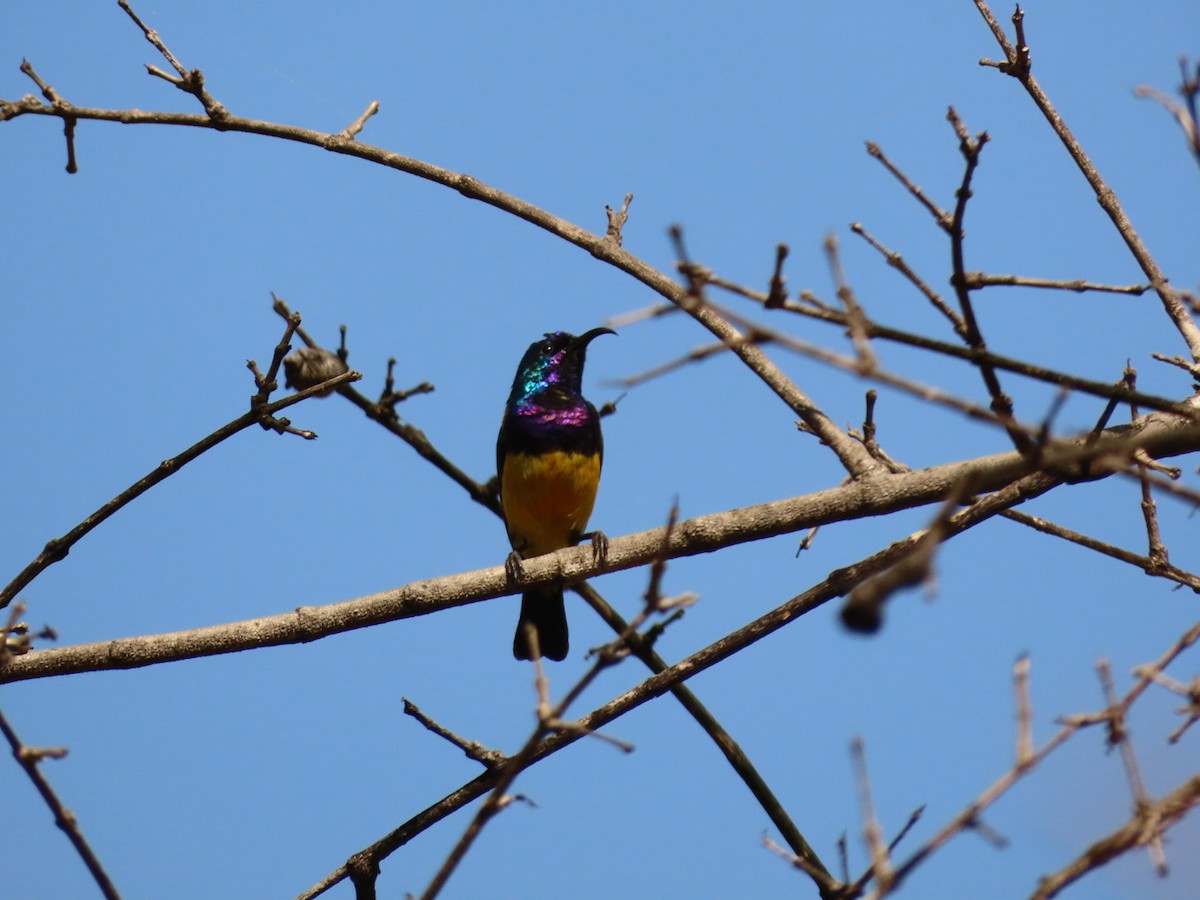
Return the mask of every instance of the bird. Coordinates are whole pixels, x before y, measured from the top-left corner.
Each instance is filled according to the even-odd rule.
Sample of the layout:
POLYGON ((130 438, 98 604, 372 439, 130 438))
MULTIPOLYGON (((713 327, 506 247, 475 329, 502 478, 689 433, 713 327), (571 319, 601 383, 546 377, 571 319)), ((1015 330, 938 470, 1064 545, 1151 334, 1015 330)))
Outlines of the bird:
MULTIPOLYGON (((546 333, 543 338, 531 344, 520 361, 504 411, 496 449, 500 503, 511 548, 506 567, 514 581, 520 571, 521 560, 559 550, 590 536, 597 555, 602 555, 606 540, 600 532, 585 534, 599 485, 603 453, 600 414, 580 393, 587 345, 600 335, 617 333, 608 327, 598 327, 577 336, 564 332, 546 333)), ((558 661, 566 658, 569 643, 562 585, 550 584, 524 591, 512 651, 517 660, 533 659, 530 630, 536 635, 539 655, 558 661)))

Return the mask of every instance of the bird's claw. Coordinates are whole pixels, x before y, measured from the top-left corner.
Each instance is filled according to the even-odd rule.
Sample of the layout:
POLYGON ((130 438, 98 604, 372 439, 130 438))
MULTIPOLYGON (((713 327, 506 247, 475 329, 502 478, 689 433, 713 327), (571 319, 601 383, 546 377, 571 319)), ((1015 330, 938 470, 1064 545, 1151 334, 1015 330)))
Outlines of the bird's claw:
POLYGON ((504 565, 506 576, 510 583, 517 584, 521 583, 524 578, 524 572, 522 559, 515 549, 507 557, 504 565))
POLYGON ((602 531, 596 530, 584 536, 591 541, 593 554, 593 563, 597 565, 601 565, 606 562, 608 555, 608 550, 609 542, 607 537, 602 531))

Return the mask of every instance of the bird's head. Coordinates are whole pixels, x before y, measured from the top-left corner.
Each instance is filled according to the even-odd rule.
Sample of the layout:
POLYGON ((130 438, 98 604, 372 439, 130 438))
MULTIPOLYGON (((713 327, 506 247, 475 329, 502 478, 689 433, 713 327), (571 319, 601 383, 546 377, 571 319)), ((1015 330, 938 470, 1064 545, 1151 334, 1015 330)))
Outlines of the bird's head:
POLYGON ((595 338, 603 334, 617 334, 611 328, 598 327, 577 336, 564 332, 546 333, 542 339, 530 345, 520 363, 514 381, 510 400, 514 401, 550 390, 576 395, 581 391, 582 374, 588 344, 595 338))

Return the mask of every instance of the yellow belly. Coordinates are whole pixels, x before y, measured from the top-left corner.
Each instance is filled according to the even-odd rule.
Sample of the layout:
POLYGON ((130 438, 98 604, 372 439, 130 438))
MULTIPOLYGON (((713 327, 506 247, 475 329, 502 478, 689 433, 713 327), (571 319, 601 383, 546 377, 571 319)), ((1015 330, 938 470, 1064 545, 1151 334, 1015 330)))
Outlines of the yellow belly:
POLYGON ((585 529, 593 507, 600 475, 601 463, 599 455, 554 452, 535 456, 517 453, 506 456, 501 474, 501 499, 511 544, 524 558, 554 551, 572 544, 585 529))

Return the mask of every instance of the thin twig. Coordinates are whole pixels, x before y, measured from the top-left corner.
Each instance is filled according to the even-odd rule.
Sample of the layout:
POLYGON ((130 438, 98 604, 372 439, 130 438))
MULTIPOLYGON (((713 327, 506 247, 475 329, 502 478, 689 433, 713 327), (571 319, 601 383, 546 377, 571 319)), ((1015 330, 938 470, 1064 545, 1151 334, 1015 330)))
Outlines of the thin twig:
POLYGON ((1161 301, 1164 310, 1188 346, 1193 361, 1200 363, 1200 328, 1190 314, 1179 293, 1174 290, 1127 217, 1115 193, 1102 178, 1095 166, 1031 73, 1029 63, 1029 48, 1024 44, 1023 13, 1019 6, 1013 18, 1018 37, 1018 46, 1013 46, 991 12, 986 0, 973 0, 1006 55, 1005 63, 997 65, 984 60, 980 63, 995 65, 1003 72, 1017 79, 1046 119, 1093 190, 1098 201, 1116 228, 1161 301))
MULTIPOLYGON (((494 489, 490 489, 486 484, 477 482, 461 470, 437 450, 421 430, 398 419, 393 408, 372 400, 348 384, 342 384, 337 392, 355 405, 371 419, 405 442, 421 456, 463 488, 471 499, 499 515, 500 511, 498 498, 494 489)), ((292 312, 283 298, 274 297, 273 310, 282 317, 287 318, 292 312)), ((308 347, 319 348, 319 344, 301 327, 297 327, 296 334, 308 347)))
POLYGON ((507 790, 522 771, 537 760, 537 754, 546 737, 553 733, 573 735, 590 734, 595 730, 580 723, 572 723, 572 727, 562 727, 561 718, 570 705, 601 672, 616 662, 617 657, 601 654, 560 702, 549 710, 548 689, 536 644, 537 634, 535 629, 529 629, 539 695, 538 724, 519 752, 507 760, 500 769, 498 776, 487 797, 421 896, 421 900, 435 900, 489 820, 508 803, 507 790))
POLYGON ((627 193, 620 208, 616 210, 606 204, 605 209, 607 220, 606 232, 603 238, 618 247, 623 243, 623 228, 628 220, 629 208, 634 197, 633 193, 627 193))
MULTIPOLYGON (((740 746, 686 684, 681 683, 671 687, 669 691, 709 736, 777 828, 795 857, 803 861, 797 864, 813 878, 823 898, 833 898, 838 885, 814 850, 798 829, 782 804, 740 746)), ((668 665, 639 634, 630 631, 628 623, 586 582, 574 588, 616 634, 626 634, 630 652, 644 663, 655 674, 665 671, 668 665)))
POLYGON ((109 900, 119 900, 119 894, 100 861, 82 833, 75 815, 65 807, 38 767, 38 762, 47 756, 61 758, 66 750, 55 750, 51 752, 41 752, 22 743, 4 715, 0 712, 0 731, 8 742, 14 757, 29 778, 52 813, 58 828, 64 832, 92 876, 102 894, 109 900))
POLYGON ((870 344, 869 337, 865 324, 866 318, 852 290, 846 281, 841 263, 836 236, 831 233, 825 239, 824 248, 836 289, 836 295, 841 302, 849 325, 849 333, 856 352, 858 372, 868 376, 877 366, 877 358, 870 344))
POLYGON ((939 207, 912 181, 896 166, 891 162, 878 145, 872 142, 867 142, 866 147, 868 154, 879 161, 909 192, 934 218, 938 225, 944 230, 949 232, 952 226, 952 219, 951 215, 939 207))
POLYGON ((0 608, 4 608, 45 569, 66 557, 70 549, 83 537, 117 511, 207 451, 246 428, 262 422, 264 418, 320 393, 360 379, 361 373, 350 371, 312 388, 288 396, 249 411, 223 426, 179 454, 162 462, 135 483, 106 503, 62 536, 48 541, 41 553, 0 591, 0 608))
POLYGON ((764 847, 787 861, 796 868, 802 871, 815 881, 827 876, 827 874, 813 866, 809 860, 790 851, 776 843, 768 836, 764 835, 763 842, 764 847))
MULTIPOLYGON (((961 184, 956 192, 956 203, 950 230, 953 273, 951 279, 966 329, 965 343, 975 352, 987 350, 976 316, 965 277, 964 244, 965 239, 964 218, 968 202, 972 195, 971 184, 983 148, 989 140, 988 132, 981 132, 972 138, 953 107, 949 107, 947 117, 959 140, 959 148, 965 163, 961 184)), ((978 354, 973 358, 991 398, 990 407, 1007 430, 1016 448, 1024 454, 1034 453, 1034 446, 1025 432, 1016 425, 1011 398, 1003 391, 994 367, 978 354)))
POLYGON ((67 103, 34 69, 32 65, 27 59, 23 59, 19 70, 33 81, 47 101, 58 107, 70 107, 67 103))
MULTIPOLYGON (((35 82, 42 94, 52 105, 66 108, 70 106, 55 90, 52 86, 45 82, 28 61, 23 59, 19 69, 35 82)), ((74 116, 67 115, 63 117, 63 128, 67 149, 67 162, 65 168, 69 174, 76 174, 78 170, 75 147, 75 133, 77 120, 74 116)))
MULTIPOLYGON (((1113 712, 1107 723, 1108 744, 1119 748, 1122 761, 1134 800, 1134 811, 1139 814, 1150 806, 1149 796, 1137 760, 1130 734, 1127 719, 1117 699, 1113 683, 1110 665, 1106 659, 1101 659, 1097 666, 1108 709, 1113 712)), ((1153 835, 1148 840, 1151 858, 1160 876, 1167 874, 1167 865, 1160 835, 1153 835)))
POLYGON ((407 698, 402 698, 405 714, 417 720, 428 730, 447 741, 459 749, 469 758, 490 769, 503 765, 508 758, 498 750, 485 747, 479 741, 466 740, 438 723, 424 713, 407 698))
MULTIPOLYGON (((878 367, 864 373, 858 357, 852 357, 829 350, 821 345, 793 337, 758 324, 729 310, 717 307, 720 315, 742 330, 743 341, 776 344, 806 357, 875 382, 893 387, 925 401, 948 407, 978 421, 999 425, 1012 433, 1024 433, 1031 444, 1038 429, 1020 423, 1011 417, 1006 422, 992 410, 931 385, 925 384, 878 367)), ((689 356, 688 360, 703 358, 710 354, 710 348, 700 348, 689 356)), ((886 471, 888 467, 864 449, 876 470, 886 471)), ((678 361, 658 368, 655 373, 667 371, 682 364, 678 361)), ((646 379, 646 374, 633 378, 638 382, 646 379)), ((825 442, 825 436, 821 433, 820 438, 825 442)))
MULTIPOLYGON (((1135 457, 1137 463, 1135 470, 1139 477, 1141 492, 1141 508, 1148 538, 1148 557, 1154 570, 1169 566, 1168 550, 1162 540, 1157 514, 1157 508, 1151 488, 1151 481, 1148 470, 1154 466, 1153 461, 1144 463, 1135 457)), ((1131 420, 1138 419, 1138 409, 1136 404, 1131 404, 1131 420)), ((1126 367, 1131 381, 1137 377, 1131 367, 1126 367)))
POLYGON ((228 110, 206 90, 203 73, 198 69, 187 70, 167 47, 156 30, 149 28, 132 8, 126 0, 118 0, 118 4, 141 30, 146 38, 178 73, 178 77, 173 77, 152 66, 146 65, 148 73, 174 84, 179 89, 196 97, 204 108, 209 118, 219 124, 228 114, 228 110))
POLYGON ((348 139, 354 139, 363 129, 367 121, 379 112, 380 106, 378 100, 372 100, 362 114, 343 130, 338 136, 348 139))
POLYGON ((892 474, 911 471, 910 467, 893 459, 880 445, 876 437, 876 424, 874 418, 874 412, 878 397, 878 392, 872 388, 865 392, 865 412, 861 435, 851 431, 851 435, 860 438, 863 444, 871 455, 882 462, 892 474))
POLYGON ((1023 655, 1014 666, 1014 690, 1017 714, 1017 736, 1016 765, 1020 767, 1028 765, 1034 754, 1034 744, 1032 730, 1032 707, 1029 688, 1030 661, 1028 655, 1023 655))
MULTIPOLYGON (((882 837, 882 830, 878 821, 873 800, 863 741, 857 737, 851 743, 851 754, 855 769, 860 801, 860 814, 863 824, 864 837, 871 860, 869 876, 875 879, 877 887, 876 895, 881 898, 888 893, 892 884, 892 869, 889 850, 882 837)), ((861 880, 856 887, 861 887, 865 882, 861 880)))
POLYGON ((1189 106, 1182 105, 1155 88, 1148 86, 1139 86, 1134 89, 1135 96, 1153 99, 1170 112, 1177 122, 1183 132, 1191 153, 1200 163, 1200 131, 1197 127, 1195 112, 1195 103, 1196 93, 1194 89, 1189 91, 1189 80, 1186 70, 1186 59, 1180 62, 1184 69, 1184 81, 1181 90, 1189 106))
POLYGON ((1009 510, 1002 514, 1003 517, 1035 529, 1040 532, 1054 536, 1139 568, 1147 574, 1168 579, 1200 593, 1200 576, 1172 565, 1159 566, 1146 556, 1139 555, 1067 528, 1040 517, 1016 510, 1009 510))
MULTIPOLYGON (((1143 406, 1161 410, 1182 410, 1179 402, 1172 399, 1129 390, 1120 385, 1116 386, 997 354, 986 348, 982 350, 965 347, 882 325, 869 320, 864 323, 869 337, 898 343, 969 362, 980 361, 997 368, 1037 380, 1100 397, 1116 398, 1123 402, 1135 400, 1143 406)), ((848 322, 844 313, 818 301, 804 304, 788 301, 782 306, 785 310, 831 324, 848 327, 848 322)), ((728 281, 710 272, 705 278, 708 283, 763 304, 767 295, 728 281)), ((772 338, 770 333, 756 336, 760 343, 768 343, 772 338)), ((706 355, 720 348, 705 347, 706 355)))
POLYGON ((841 463, 853 477, 861 479, 876 473, 883 467, 841 429, 771 361, 757 345, 754 335, 739 332, 726 316, 704 300, 704 284, 705 270, 691 261, 687 253, 681 228, 673 226, 670 233, 679 259, 678 268, 688 281, 688 288, 677 300, 682 309, 703 325, 764 381, 838 458, 841 463))
POLYGON ((1200 774, 1181 785, 1158 802, 1137 811, 1131 820, 1116 831, 1094 843, 1075 860, 1059 872, 1041 879, 1031 900, 1049 900, 1082 876, 1128 851, 1152 841, 1159 841, 1163 833, 1179 821, 1200 802, 1200 774))
POLYGON ((1132 295, 1140 295, 1151 289, 1149 285, 1142 284, 1134 285, 1110 285, 1077 279, 1072 281, 1047 279, 1012 275, 997 275, 978 272, 963 272, 963 281, 968 290, 993 286, 1019 286, 1060 290, 1080 293, 1089 291, 1114 293, 1132 295))
POLYGON ((935 309, 948 319, 956 332, 961 337, 966 338, 966 326, 959 314, 955 311, 911 269, 898 252, 890 250, 875 238, 859 223, 851 223, 850 228, 853 233, 858 234, 871 246, 883 255, 888 265, 896 269, 906 278, 928 299, 935 309))
POLYGON ((1134 674, 1140 677, 1149 677, 1154 683, 1182 696, 1186 701, 1186 705, 1175 710, 1181 714, 1185 714, 1189 717, 1174 731, 1168 737, 1168 742, 1175 744, 1196 721, 1200 721, 1200 675, 1193 677, 1191 683, 1186 685, 1169 676, 1148 666, 1139 666, 1134 669, 1134 674))
POLYGON ((773 273, 770 280, 768 290, 764 304, 769 309, 781 308, 787 298, 786 279, 783 275, 783 266, 789 252, 788 245, 781 243, 776 246, 776 255, 773 273))
POLYGON ((1186 371, 1191 375, 1193 379, 1200 381, 1200 364, 1190 362, 1177 355, 1171 357, 1155 352, 1150 355, 1156 360, 1173 365, 1186 371))

